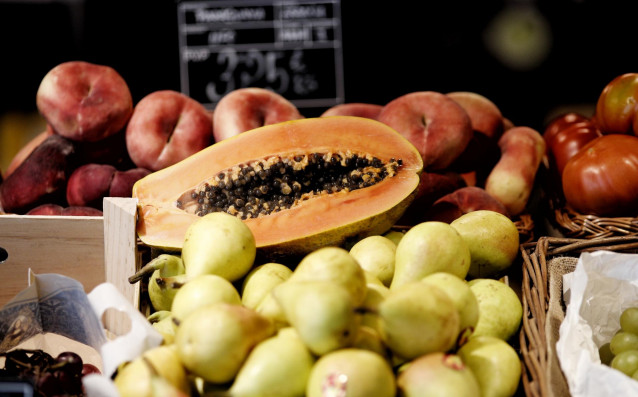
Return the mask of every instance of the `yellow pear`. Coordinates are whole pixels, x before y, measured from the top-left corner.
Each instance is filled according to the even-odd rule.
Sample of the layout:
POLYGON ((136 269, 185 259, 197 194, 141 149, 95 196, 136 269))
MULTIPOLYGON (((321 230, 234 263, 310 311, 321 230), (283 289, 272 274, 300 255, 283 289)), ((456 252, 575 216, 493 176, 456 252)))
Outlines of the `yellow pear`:
POLYGON ((396 385, 395 376, 389 363, 381 355, 366 349, 346 348, 334 351, 324 355, 319 358, 312 369, 306 390, 306 397, 344 396, 353 397, 394 397, 396 393, 396 385))
POLYGON ((390 288, 395 288, 409 282, 419 280, 429 274, 441 271, 447 272, 462 278, 466 277, 471 261, 469 248, 459 233, 447 223, 436 221, 428 221, 416 225, 407 231, 397 246, 396 253, 394 276, 390 288))
POLYGON ((176 325, 173 320, 173 314, 169 311, 165 310, 163 311, 158 311, 154 312, 147 317, 147 319, 154 329, 158 331, 162 335, 164 344, 172 344, 174 340, 176 325))
POLYGON ((258 313, 267 318, 273 323, 274 327, 278 330, 282 328, 290 325, 290 324, 281 306, 275 298, 271 290, 267 295, 264 296, 255 309, 258 313))
POLYGON ((356 335, 356 330, 359 324, 359 318, 355 311, 352 297, 349 291, 340 284, 329 281, 299 281, 293 282, 289 280, 273 288, 272 293, 281 307, 288 321, 297 331, 301 339, 315 355, 319 355, 348 346, 356 335))
POLYGON ((419 281, 414 281, 389 290, 391 291, 379 305, 379 329, 383 340, 393 353, 401 358, 409 360, 431 352, 445 352, 454 347, 460 331, 460 316, 451 298, 440 288, 430 284, 419 281))
POLYGON ((397 372, 397 386, 401 396, 410 397, 449 396, 460 397, 481 397, 479 383, 471 370, 458 355, 440 352, 436 352, 421 356, 401 366, 397 372))
POLYGON ((172 315, 178 322, 183 320, 191 313, 195 310, 200 307, 219 302, 224 302, 232 304, 241 304, 241 298, 238 291, 232 283, 226 279, 220 276, 212 274, 202 274, 191 278, 177 290, 171 308, 172 315))
POLYGON ((371 235, 360 240, 352 246, 349 252, 357 261, 362 268, 378 277, 384 285, 389 286, 393 277, 395 265, 395 254, 397 245, 393 241, 386 237, 379 235, 371 235))
POLYGON ((482 336, 473 336, 458 350, 458 354, 474 374, 480 387, 482 397, 510 397, 515 395, 520 383, 522 370, 520 358, 515 349, 508 343, 500 338, 484 335, 482 336))
POLYGON ((223 277, 233 282, 245 276, 252 268, 256 255, 256 244, 254 236, 248 226, 238 218, 225 212, 213 212, 200 217, 187 228, 185 235, 181 254, 185 269, 185 273, 190 276, 194 276, 202 274, 215 274, 223 277))
POLYGON ((265 339, 274 334, 274 329, 270 321, 253 310, 240 305, 220 302, 202 307, 189 314, 179 325, 176 332, 174 344, 177 348, 180 359, 191 374, 212 383, 225 383, 233 380, 252 348, 265 339))
POLYGON ((360 324, 368 326, 376 330, 379 330, 379 318, 378 313, 379 305, 390 292, 389 288, 382 284, 378 284, 370 281, 367 285, 367 290, 366 297, 363 303, 358 307, 362 315, 360 324))
POLYGON ((159 377, 163 379, 174 388, 179 390, 185 394, 190 395, 191 386, 188 378, 187 371, 180 360, 177 349, 174 345, 160 345, 146 351, 132 361, 123 365, 119 368, 115 378, 114 383, 121 397, 150 397, 155 396, 153 388, 156 383, 155 379, 159 377))
POLYGON ((293 272, 290 268, 280 263, 270 262, 258 266, 252 269, 247 275, 243 281, 241 287, 241 299, 244 306, 255 309, 273 287, 288 279, 293 272))
POLYGON ((467 281, 447 272, 436 272, 424 277, 421 281, 427 283, 431 283, 446 292, 453 302, 459 312, 460 318, 460 330, 468 336, 475 330, 479 317, 479 306, 477 298, 471 289, 467 281))
POLYGON ((156 311, 170 310, 171 304, 177 289, 164 283, 165 278, 169 278, 185 274, 185 268, 182 260, 179 255, 169 254, 160 254, 145 265, 135 274, 129 278, 129 282, 133 283, 139 281, 146 275, 151 274, 148 283, 148 293, 151 304, 156 311))
POLYGON ((486 210, 479 210, 466 213, 450 223, 461 235, 469 248, 471 256, 471 263, 467 274, 472 278, 484 278, 489 277, 494 278, 500 273, 509 268, 515 260, 519 252, 519 231, 514 222, 508 217, 498 212, 486 210))
POLYGON ((262 341, 255 346, 240 369, 229 390, 231 397, 290 397, 303 396, 308 378, 316 359, 300 338, 297 331, 291 327, 281 328, 277 334, 262 341))
POLYGON ((298 281, 321 280, 334 282, 346 287, 351 294, 355 305, 360 304, 364 300, 367 289, 364 271, 354 257, 344 248, 328 246, 316 250, 306 255, 297 265, 288 281, 298 281))
POLYGON ((523 312, 522 303, 515 290, 507 284, 501 281, 489 278, 472 279, 468 283, 470 287, 477 299, 479 307, 479 319, 474 331, 473 335, 485 335, 494 336, 507 341, 515 335, 519 328, 522 321, 523 312))

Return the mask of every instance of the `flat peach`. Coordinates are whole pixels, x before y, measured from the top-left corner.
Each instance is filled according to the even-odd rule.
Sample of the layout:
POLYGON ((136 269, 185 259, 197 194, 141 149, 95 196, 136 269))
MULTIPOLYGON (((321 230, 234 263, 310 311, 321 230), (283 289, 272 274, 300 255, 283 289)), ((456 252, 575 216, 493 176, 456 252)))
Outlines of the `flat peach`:
POLYGON ((335 116, 351 116, 368 118, 373 119, 377 119, 383 107, 382 105, 366 103, 345 103, 333 106, 322 113, 320 117, 335 116))
POLYGON ((217 142, 255 128, 280 122, 304 118, 295 105, 279 94, 267 89, 255 87, 248 87, 234 90, 225 95, 216 105, 213 116, 214 133, 215 141, 217 142))
POLYGON ((67 138, 77 141, 97 141, 113 134, 125 127, 131 115, 133 107, 132 97, 128 85, 119 73, 109 66, 96 64, 80 61, 70 61, 58 65, 49 71, 43 78, 36 94, 36 104, 40 113, 52 127, 55 132, 67 138))
POLYGON ((424 162, 424 171, 442 170, 448 167, 465 149, 472 137, 473 131, 470 116, 456 101, 444 94, 432 91, 422 91, 406 94, 395 99, 386 104, 379 115, 378 120, 395 129, 414 145, 420 153, 424 162))
POLYGON ((170 90, 161 90, 150 93, 137 103, 126 129, 126 145, 130 158, 136 166, 150 170, 155 171, 168 167, 205 148, 213 143, 213 129, 210 114, 201 103, 179 92, 170 90))

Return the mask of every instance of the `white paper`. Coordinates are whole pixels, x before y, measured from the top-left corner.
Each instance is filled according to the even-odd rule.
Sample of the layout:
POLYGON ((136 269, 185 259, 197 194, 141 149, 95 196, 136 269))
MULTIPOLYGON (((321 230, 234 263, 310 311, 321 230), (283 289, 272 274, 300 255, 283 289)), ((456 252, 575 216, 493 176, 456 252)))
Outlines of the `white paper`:
POLYGON ((565 317, 559 329, 559 339, 556 345, 557 355, 569 387, 570 393, 573 397, 593 397, 638 395, 638 382, 618 371, 601 363, 598 351, 599 347, 608 342, 620 327, 619 322, 620 315, 627 307, 638 306, 638 255, 605 251, 599 251, 592 253, 582 253, 573 273, 564 275, 564 295, 569 297, 565 317))
POLYGON ((129 315, 131 322, 131 328, 129 332, 103 344, 101 350, 103 365, 102 375, 95 375, 82 380, 88 397, 119 397, 118 393, 110 378, 115 372, 120 364, 134 359, 142 355, 146 350, 160 345, 163 339, 160 333, 154 329, 150 323, 117 289, 112 283, 102 283, 94 288, 88 295, 89 300, 98 318, 102 318, 107 309, 116 309, 129 315))

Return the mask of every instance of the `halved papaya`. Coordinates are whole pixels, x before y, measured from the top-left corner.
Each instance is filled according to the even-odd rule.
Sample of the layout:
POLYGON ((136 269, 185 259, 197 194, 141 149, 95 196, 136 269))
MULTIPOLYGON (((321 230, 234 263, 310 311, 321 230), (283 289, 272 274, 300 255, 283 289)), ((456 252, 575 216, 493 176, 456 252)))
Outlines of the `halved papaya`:
POLYGON ((173 165, 142 178, 133 186, 133 197, 137 199, 138 211, 137 233, 142 242, 150 246, 170 250, 181 250, 186 228, 200 216, 213 211, 225 211, 242 218, 254 234, 258 249, 267 256, 300 255, 326 245, 341 245, 349 239, 386 232, 398 220, 414 197, 423 165, 422 159, 415 147, 393 129, 375 120, 350 116, 335 116, 289 121, 257 128, 219 142, 173 165))

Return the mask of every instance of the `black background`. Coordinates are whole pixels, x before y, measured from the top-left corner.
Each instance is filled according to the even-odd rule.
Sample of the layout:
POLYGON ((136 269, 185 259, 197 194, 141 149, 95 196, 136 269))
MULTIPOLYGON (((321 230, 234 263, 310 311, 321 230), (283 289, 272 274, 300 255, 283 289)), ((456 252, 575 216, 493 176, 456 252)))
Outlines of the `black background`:
MULTIPOLYGON (((402 1, 370 2, 341 0, 344 63, 345 101, 383 104, 405 93, 422 90, 449 91, 475 91, 493 100, 515 124, 542 128, 552 110, 565 105, 594 103, 603 87, 616 75, 636 71, 638 32, 636 21, 638 5, 603 1, 547 0, 532 2, 550 23, 553 38, 551 51, 543 63, 531 70, 511 70, 489 54, 482 39, 482 33, 491 19, 506 6, 517 2, 491 1, 402 1)), ((51 68, 62 62, 78 59, 112 66, 126 79, 136 102, 150 92, 160 89, 180 90, 176 6, 173 0, 93 0, 60 2, 0 0, 0 112, 35 111, 35 94, 41 79, 51 68), (82 19, 73 18, 70 11, 73 4, 81 6, 82 19)))

